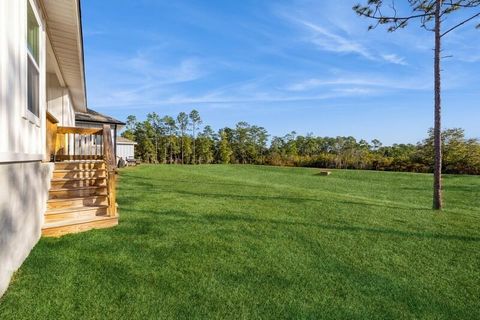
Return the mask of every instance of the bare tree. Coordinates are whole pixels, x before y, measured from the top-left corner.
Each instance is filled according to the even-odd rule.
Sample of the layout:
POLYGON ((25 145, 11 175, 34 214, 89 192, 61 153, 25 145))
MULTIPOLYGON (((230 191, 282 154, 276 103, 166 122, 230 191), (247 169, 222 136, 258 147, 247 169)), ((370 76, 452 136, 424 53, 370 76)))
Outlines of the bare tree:
MULTIPOLYGON (((368 0, 365 5, 360 4, 354 5, 353 10, 359 15, 375 20, 375 23, 369 26, 369 30, 373 29, 380 25, 387 25, 390 33, 404 28, 413 20, 419 20, 422 28, 434 32, 434 142, 435 155, 434 166, 434 179, 433 208, 437 210, 441 210, 443 206, 442 199, 442 153, 441 130, 441 66, 442 38, 454 30, 462 26, 480 16, 480 12, 477 10, 480 6, 480 0, 408 0, 404 1, 410 9, 408 13, 404 15, 396 5, 395 0, 386 1, 384 0, 368 0), (466 18, 464 17, 448 26, 444 27, 444 23, 447 15, 460 11, 464 12, 465 10, 475 11, 466 18)), ((475 27, 480 28, 480 23, 475 27)))

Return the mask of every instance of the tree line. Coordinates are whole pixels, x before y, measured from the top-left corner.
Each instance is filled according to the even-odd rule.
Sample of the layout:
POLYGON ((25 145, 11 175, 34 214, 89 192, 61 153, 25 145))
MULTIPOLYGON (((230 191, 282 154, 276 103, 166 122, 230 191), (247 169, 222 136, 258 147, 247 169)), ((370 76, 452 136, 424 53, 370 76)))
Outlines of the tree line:
MULTIPOLYGON (((358 169, 431 173, 434 169, 434 131, 430 130, 426 139, 416 144, 397 144, 386 146, 376 139, 369 141, 352 137, 320 137, 312 135, 297 135, 295 131, 282 136, 270 136, 265 128, 239 121, 234 128, 225 127, 215 132, 209 124, 204 126, 199 111, 193 110, 189 113, 181 112, 176 117, 166 116, 161 117, 155 112, 148 114, 145 121, 139 121, 132 115, 127 118, 127 124, 122 136, 137 142, 135 157, 147 163, 178 164, 250 164, 284 166, 296 166, 347 169, 358 169)), ((476 139, 467 139, 463 129, 455 128, 442 131, 443 158, 442 165, 444 173, 469 174, 480 174, 480 141, 476 139)))

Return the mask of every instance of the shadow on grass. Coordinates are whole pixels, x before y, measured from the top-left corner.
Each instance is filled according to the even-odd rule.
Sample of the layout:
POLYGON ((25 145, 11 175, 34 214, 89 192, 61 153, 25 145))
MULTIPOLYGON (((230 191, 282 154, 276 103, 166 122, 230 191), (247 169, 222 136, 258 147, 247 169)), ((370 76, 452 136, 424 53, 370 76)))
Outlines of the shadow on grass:
MULTIPOLYGON (((144 177, 132 175, 124 175, 124 177, 128 177, 130 184, 139 187, 150 187, 158 186, 162 187, 163 186, 167 187, 171 185, 176 185, 180 183, 184 185, 193 185, 197 186, 197 182, 195 181, 183 179, 169 179, 163 178, 156 180, 148 180, 144 177)), ((247 187, 258 188, 262 186, 255 184, 240 182, 233 182, 231 183, 214 181, 210 182, 202 180, 201 185, 225 186, 238 187, 247 187)))
MULTIPOLYGON (((155 215, 157 219, 162 217, 174 218, 157 222, 167 224, 181 223, 204 224, 235 222, 254 224, 267 224, 285 226, 296 226, 311 227, 329 231, 345 232, 352 233, 367 233, 408 238, 463 241, 470 242, 480 242, 480 237, 472 236, 426 232, 405 231, 385 228, 376 228, 365 226, 343 225, 335 225, 322 223, 293 221, 274 219, 264 219, 238 214, 225 215, 215 214, 191 214, 178 210, 179 211, 156 212, 149 210, 134 209, 127 212, 128 216, 118 228, 118 232, 124 232, 133 233, 137 232, 137 226, 144 232, 152 228, 155 223, 154 217, 149 215, 155 215)), ((157 230, 158 226, 153 229, 157 230)))
POLYGON ((464 192, 471 193, 480 193, 480 190, 479 185, 448 185, 443 187, 444 190, 447 191, 459 192, 466 193, 464 192))
MULTIPOLYGON (((309 315, 313 318, 320 318, 322 314, 329 314, 334 318, 368 318, 379 312, 375 307, 385 306, 385 300, 390 304, 380 311, 385 318, 396 318, 398 314, 391 301, 405 305, 414 303, 418 309, 411 310, 420 318, 429 315, 439 315, 440 310, 452 316, 462 311, 457 305, 432 297, 411 283, 403 282, 384 274, 382 270, 364 268, 340 259, 334 255, 326 253, 317 243, 300 231, 296 238, 315 258, 309 260, 308 270, 313 273, 295 274, 295 270, 281 267, 296 267, 302 262, 288 260, 278 256, 277 264, 268 265, 267 260, 255 254, 254 248, 247 251, 248 263, 239 263, 235 256, 240 252, 225 243, 225 248, 218 249, 218 244, 206 244, 207 248, 180 240, 176 245, 161 245, 153 238, 143 245, 138 242, 116 243, 108 250, 94 254, 89 247, 81 246, 77 249, 80 254, 72 255, 66 261, 64 256, 46 263, 44 273, 61 272, 55 262, 61 262, 60 266, 68 267, 59 280, 47 282, 51 291, 58 290, 63 293, 62 299, 55 299, 41 291, 41 287, 23 288, 32 305, 32 314, 39 318, 51 318, 60 313, 81 315, 81 318, 99 318, 106 310, 96 299, 108 295, 110 318, 122 318, 122 314, 134 318, 140 318, 147 309, 151 318, 159 318, 184 314, 193 319, 205 310, 205 306, 210 306, 212 312, 231 302, 232 297, 237 302, 238 310, 233 307, 237 315, 251 315, 254 311, 259 317, 272 318, 295 318, 300 314, 309 315), (354 297, 373 308, 358 313, 345 303, 354 297), (204 284, 209 278, 219 283, 214 290, 204 284), (213 247, 231 258, 227 261, 218 258, 213 247), (250 297, 260 297, 264 301, 261 305, 252 304, 250 297), (328 303, 319 299, 329 294, 337 298, 328 303), (249 294, 245 297, 234 294, 240 290, 249 294), (337 278, 335 285, 329 284, 328 278, 337 278), (271 299, 278 294, 285 294, 284 298, 271 299), (285 313, 284 305, 289 305, 292 309, 285 313), (48 304, 48 308, 39 308, 43 304, 48 304)), ((8 296, 12 319, 14 319, 16 302, 18 295, 8 296)), ((106 235, 113 230, 97 231, 95 235, 106 235)), ((258 220, 244 217, 236 220, 254 222, 258 220)), ((38 269, 31 267, 29 273, 38 273, 38 269)), ((140 219, 131 223, 139 223, 140 219)))
MULTIPOLYGON (((474 193, 479 193, 480 191, 479 185, 445 185, 442 187, 444 192, 445 191, 450 192, 474 193)), ((432 189, 433 188, 429 185, 422 188, 420 187, 405 187, 401 188, 402 190, 409 191, 417 191, 429 193, 430 193, 432 189)))
POLYGON ((376 228, 368 227, 331 225, 315 223, 309 223, 290 221, 286 221, 271 219, 261 219, 242 216, 229 216, 229 217, 214 215, 203 216, 208 220, 216 222, 221 221, 238 221, 248 223, 262 223, 288 225, 298 225, 310 227, 314 227, 326 230, 333 231, 359 233, 365 233, 380 234, 396 236, 407 238, 434 239, 443 240, 453 240, 473 242, 480 242, 480 237, 456 235, 450 235, 425 232, 424 233, 418 232, 412 232, 381 228, 376 228))
MULTIPOLYGON (((423 212, 431 210, 429 206, 413 206, 396 204, 367 202, 348 200, 339 200, 338 197, 329 197, 319 198, 295 196, 264 196, 256 194, 246 194, 242 195, 235 193, 196 192, 192 191, 176 189, 169 189, 169 182, 173 184, 181 182, 185 186, 190 185, 198 190, 198 186, 191 181, 185 180, 172 180, 161 179, 162 184, 150 183, 142 177, 133 175, 128 175, 128 179, 132 179, 131 188, 122 189, 125 191, 134 191, 140 188, 146 188, 157 191, 162 191, 189 196, 204 197, 223 199, 231 198, 232 199, 250 201, 282 201, 297 204, 308 202, 312 202, 323 203, 334 200, 347 205, 364 206, 372 208, 385 209, 385 208, 397 210, 398 209, 419 212, 423 212)), ((214 185, 219 187, 226 186, 230 186, 238 188, 243 187, 248 187, 260 190, 265 190, 261 186, 257 185, 238 183, 208 182, 202 181, 201 185, 214 185)))
MULTIPOLYGON (((337 225, 292 221, 273 219, 261 219, 243 215, 219 215, 211 214, 207 215, 199 214, 191 214, 181 211, 168 211, 146 210, 136 208, 129 211, 133 214, 124 222, 130 222, 135 214, 140 214, 143 216, 134 219, 137 221, 132 223, 142 223, 142 233, 147 232, 150 226, 148 225, 155 222, 145 217, 150 215, 175 217, 175 220, 169 220, 168 223, 182 222, 203 223, 231 222, 256 223, 266 223, 280 225, 297 225, 309 227, 314 227, 326 230, 342 232, 382 234, 407 238, 448 240, 475 242, 480 242, 480 237, 459 235, 432 233, 434 232, 423 232, 405 231, 383 228, 364 227, 348 225, 337 225)), ((196 192, 181 190, 168 190, 168 183, 158 187, 165 187, 166 192, 188 196, 205 197, 223 199, 232 199, 250 201, 287 201, 295 204, 309 202, 319 202, 323 203, 332 199, 323 199, 302 197, 250 195, 231 194, 227 193, 196 192)), ((335 202, 341 203, 347 206, 361 206, 366 208, 404 210, 419 213, 428 213, 432 211, 429 207, 413 207, 380 203, 376 203, 348 200, 343 200, 335 199, 335 202)), ((150 187, 155 186, 155 183, 147 183, 143 177, 128 174, 128 178, 132 180, 132 185, 136 187, 150 187)), ((467 188, 469 192, 472 191, 470 187, 466 186, 446 186, 446 190, 467 188)), ((140 197, 129 197, 131 203, 141 202, 145 200, 140 197)), ((239 186, 238 183, 212 183, 212 185, 239 186)), ((162 183, 167 182, 178 183, 178 180, 167 180, 161 179, 162 183)), ((414 190, 418 189, 409 187, 403 189, 414 190)), ((244 186, 258 187, 258 185, 246 185, 244 186)), ((192 182, 185 180, 185 184, 192 182)))
POLYGON ((286 196, 273 196, 251 195, 244 195, 224 193, 216 193, 196 192, 181 190, 175 190, 171 192, 188 196, 192 196, 216 198, 226 199, 227 198, 250 201, 285 201, 293 203, 315 202, 324 203, 330 201, 334 201, 342 204, 359 206, 376 207, 380 209, 396 209, 415 211, 429 211, 429 207, 414 207, 398 205, 394 205, 383 203, 371 203, 349 200, 339 200, 337 197, 333 198, 328 197, 320 199, 318 198, 310 198, 295 196, 296 197, 286 196))
POLYGON ((413 212, 420 213, 420 212, 424 213, 433 211, 428 207, 426 206, 424 207, 413 207, 397 205, 393 205, 382 203, 377 203, 365 202, 349 200, 335 200, 339 203, 340 203, 351 206, 360 206, 371 207, 381 209, 385 209, 385 208, 397 210, 399 209, 402 210, 407 210, 413 212))

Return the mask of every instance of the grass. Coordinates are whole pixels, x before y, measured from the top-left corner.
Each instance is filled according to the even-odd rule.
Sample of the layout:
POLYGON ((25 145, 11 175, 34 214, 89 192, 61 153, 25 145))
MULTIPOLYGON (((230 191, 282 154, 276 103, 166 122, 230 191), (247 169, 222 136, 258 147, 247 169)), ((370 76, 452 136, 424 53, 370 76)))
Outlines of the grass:
POLYGON ((0 319, 54 319, 65 318, 86 319, 233 318, 414 319, 479 319, 480 313, 480 176, 445 176, 446 210, 438 214, 431 210, 431 176, 419 174, 354 171, 336 171, 330 176, 320 176, 315 169, 244 166, 143 166, 122 171, 118 199, 121 215, 120 225, 116 228, 71 235, 58 239, 42 239, 19 271, 7 293, 0 301, 0 319))

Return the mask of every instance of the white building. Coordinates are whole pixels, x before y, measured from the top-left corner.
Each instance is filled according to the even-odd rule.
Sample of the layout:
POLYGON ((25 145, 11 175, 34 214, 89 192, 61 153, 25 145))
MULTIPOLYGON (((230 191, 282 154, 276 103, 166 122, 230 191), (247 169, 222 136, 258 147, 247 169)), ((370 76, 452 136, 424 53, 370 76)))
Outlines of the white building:
POLYGON ((137 143, 123 137, 117 137, 116 142, 116 150, 117 160, 122 159, 126 161, 131 161, 135 160, 135 145, 137 145, 137 143))
POLYGON ((125 123, 114 118, 110 116, 102 114, 87 107, 87 111, 85 112, 76 111, 75 114, 76 125, 81 127, 88 128, 101 128, 105 125, 109 125, 111 129, 113 142, 115 147, 114 152, 118 161, 117 150, 117 132, 124 127, 125 123))
POLYGON ((80 225, 87 229, 94 227, 99 220, 106 226, 116 224, 115 195, 109 181, 114 182, 115 178, 110 169, 114 160, 110 128, 86 129, 75 127, 75 112, 87 112, 80 0, 0 0, 0 249, 0 297, 6 289, 11 276, 20 266, 42 234, 58 235, 81 230, 80 225), (66 217, 73 215, 78 207, 59 209, 58 203, 72 200, 66 197, 74 197, 84 204, 94 198, 102 205, 87 207, 94 214, 91 221, 77 221, 72 218, 59 218, 59 213, 66 217), (68 159, 77 161, 63 164, 64 170, 56 170, 61 166, 50 159, 68 159), (95 158, 96 163, 84 161, 95 158), (77 172, 85 175, 80 177, 77 172))

